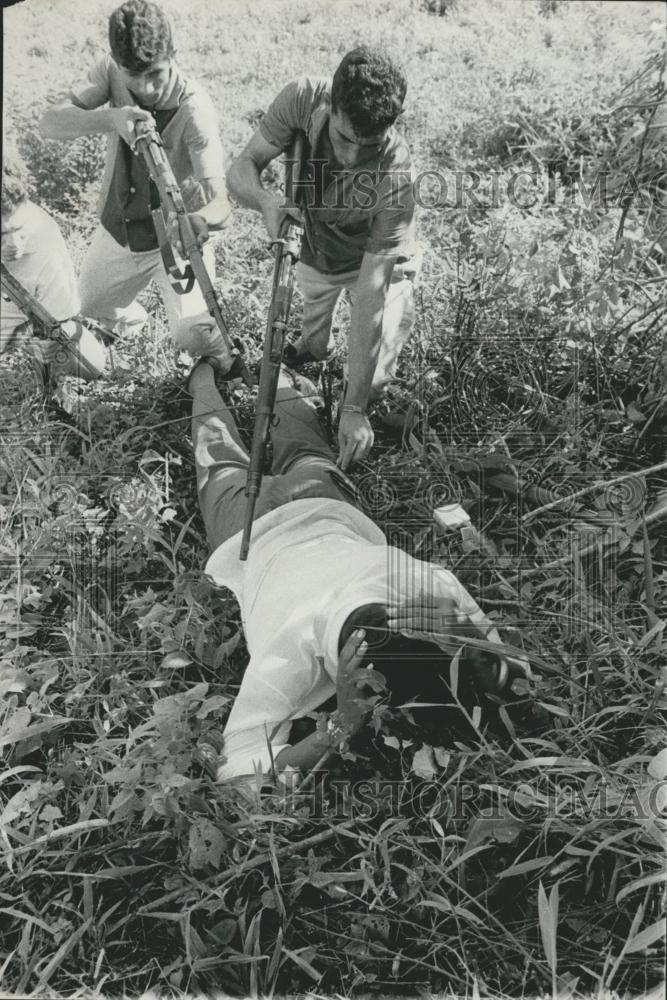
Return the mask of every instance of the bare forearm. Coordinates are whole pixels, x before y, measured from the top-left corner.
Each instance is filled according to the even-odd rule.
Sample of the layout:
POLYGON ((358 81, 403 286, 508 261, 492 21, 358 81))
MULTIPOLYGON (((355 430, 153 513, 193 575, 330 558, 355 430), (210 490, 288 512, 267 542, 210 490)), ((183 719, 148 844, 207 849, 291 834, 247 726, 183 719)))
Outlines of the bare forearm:
POLYGON ((383 291, 358 296, 352 311, 349 338, 348 361, 348 385, 345 398, 345 403, 366 407, 379 354, 382 331, 385 295, 383 291))
POLYGON ((227 173, 227 184, 230 194, 241 206, 262 212, 267 199, 273 197, 263 186, 260 179, 260 172, 257 165, 251 157, 242 155, 232 163, 227 173))
POLYGON ((39 128, 41 134, 45 139, 66 140, 94 134, 107 133, 113 130, 113 126, 109 108, 101 108, 90 110, 81 109, 69 104, 52 106, 45 112, 40 121, 39 128))
POLYGON ((293 746, 286 747, 280 751, 275 760, 276 771, 281 772, 288 766, 299 769, 304 773, 311 770, 321 760, 323 756, 330 748, 331 744, 326 734, 316 731, 293 746))

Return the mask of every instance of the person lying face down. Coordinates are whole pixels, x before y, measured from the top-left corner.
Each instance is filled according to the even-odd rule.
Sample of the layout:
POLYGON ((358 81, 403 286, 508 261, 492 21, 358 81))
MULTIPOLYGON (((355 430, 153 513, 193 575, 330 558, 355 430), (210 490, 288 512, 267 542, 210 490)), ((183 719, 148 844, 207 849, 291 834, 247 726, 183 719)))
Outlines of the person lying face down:
POLYGON ((461 691, 483 699, 485 692, 502 692, 520 665, 483 651, 501 642, 498 633, 454 574, 433 563, 422 561, 389 544, 381 529, 356 505, 354 487, 338 467, 318 421, 316 388, 306 379, 282 367, 276 399, 272 475, 265 476, 257 503, 248 560, 239 561, 249 457, 215 382, 215 361, 204 358, 193 369, 188 384, 193 400, 192 433, 200 504, 212 553, 205 570, 214 581, 231 589, 238 599, 250 658, 224 730, 224 756, 217 775, 219 782, 277 772, 288 766, 309 769, 364 725, 365 713, 359 701, 359 670, 367 680, 374 671, 382 672, 397 699, 420 697, 431 701, 452 702, 445 683, 450 659, 466 644, 473 647, 460 658, 461 691), (294 743, 291 733, 293 723, 317 710, 335 695, 338 705, 326 728, 294 743))

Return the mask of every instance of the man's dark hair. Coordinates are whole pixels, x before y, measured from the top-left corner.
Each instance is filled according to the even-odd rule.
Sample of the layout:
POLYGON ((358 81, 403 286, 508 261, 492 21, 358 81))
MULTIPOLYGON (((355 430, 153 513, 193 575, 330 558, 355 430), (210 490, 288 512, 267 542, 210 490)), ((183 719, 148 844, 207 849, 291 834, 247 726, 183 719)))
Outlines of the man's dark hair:
POLYGON ((29 200, 30 194, 30 188, 28 174, 26 167, 16 150, 6 150, 3 157, 2 174, 1 211, 2 215, 10 215, 21 205, 29 200))
POLYGON ((407 81, 403 68, 382 49, 363 45, 346 54, 334 74, 332 86, 332 108, 334 112, 343 112, 349 119, 357 135, 364 138, 376 135, 394 123, 403 108, 403 103, 407 89, 407 81))
MULTIPOLYGON (((358 608, 348 616, 341 630, 339 638, 339 652, 354 630, 365 629, 368 648, 361 667, 372 663, 374 670, 383 675, 388 691, 390 704, 397 707, 405 703, 423 702, 435 707, 418 709, 412 712, 415 721, 439 731, 443 726, 454 727, 462 721, 460 710, 442 707, 455 702, 450 687, 450 657, 434 643, 390 631, 388 627, 385 606, 378 604, 368 604, 358 608)), ((500 660, 494 654, 466 645, 460 660, 456 697, 467 708, 479 702, 485 692, 496 692, 500 660)), ((467 627, 452 628, 452 632, 460 631, 461 646, 465 646, 467 627)))
POLYGON ((153 62, 173 56, 174 52, 170 22, 160 7, 145 0, 129 0, 112 13, 109 20, 109 41, 112 55, 118 64, 131 72, 139 73, 144 72, 153 62))

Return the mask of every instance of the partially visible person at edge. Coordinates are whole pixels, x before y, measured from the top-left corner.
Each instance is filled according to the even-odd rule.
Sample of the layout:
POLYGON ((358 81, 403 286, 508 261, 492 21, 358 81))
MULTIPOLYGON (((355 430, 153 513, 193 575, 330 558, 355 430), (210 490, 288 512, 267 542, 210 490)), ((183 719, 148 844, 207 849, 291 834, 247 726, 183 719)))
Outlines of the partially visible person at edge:
MULTIPOLYGON (((57 321, 67 321, 81 314, 81 305, 73 264, 58 226, 49 214, 30 199, 28 171, 15 149, 5 149, 2 168, 1 216, 1 259, 8 271, 39 304, 57 321)), ((56 340, 35 337, 28 316, 3 293, 0 327, 0 354, 23 346, 34 360, 45 389, 51 375, 75 375, 89 380, 103 370, 106 353, 102 344, 78 319, 70 326, 71 350, 63 352, 56 340)))
POLYGON ((247 146, 230 167, 227 177, 229 192, 241 205, 261 212, 270 238, 275 240, 286 214, 294 216, 281 198, 262 187, 261 174, 270 161, 289 149, 298 130, 307 136, 307 162, 302 190, 305 237, 296 276, 304 297, 303 327, 299 340, 285 351, 286 362, 296 367, 305 361, 326 358, 335 306, 343 288, 350 292, 352 303, 347 366, 348 380, 339 423, 339 463, 344 469, 367 454, 373 443, 373 432, 366 412, 368 404, 379 397, 394 376, 398 357, 415 323, 413 283, 417 270, 418 249, 414 237, 413 171, 409 147, 393 124, 402 110, 408 83, 401 67, 383 51, 363 45, 345 55, 331 80, 303 77, 287 85, 276 97, 247 146))
POLYGON ((154 124, 163 140, 166 153, 184 197, 211 279, 216 278, 213 246, 207 242, 210 228, 220 228, 232 212, 225 192, 223 154, 213 103, 199 85, 184 75, 176 63, 170 23, 159 5, 141 0, 129 0, 112 13, 109 20, 109 41, 111 52, 96 61, 85 82, 73 86, 68 98, 48 108, 39 123, 43 137, 64 141, 99 133, 108 134, 107 157, 99 203, 100 223, 86 254, 79 278, 83 311, 120 331, 141 328, 147 319, 145 310, 134 300, 153 278, 160 286, 172 336, 180 349, 228 357, 215 326, 199 326, 199 336, 192 335, 192 317, 208 312, 197 284, 187 295, 176 294, 164 268, 151 210, 159 205, 144 158, 133 153, 138 122, 154 124))
POLYGON ((351 482, 338 466, 317 418, 319 400, 313 383, 283 367, 279 379, 273 425, 273 473, 264 477, 255 509, 253 533, 247 561, 239 560, 249 457, 215 380, 223 374, 214 359, 202 358, 192 371, 187 385, 193 398, 192 433, 200 505, 211 552, 205 571, 218 584, 230 588, 238 599, 250 658, 224 730, 223 758, 217 771, 218 781, 256 782, 291 767, 305 772, 363 731, 370 711, 368 700, 385 681, 393 708, 411 702, 420 733, 433 732, 435 741, 480 738, 470 717, 471 704, 493 709, 493 696, 508 697, 514 677, 528 673, 525 662, 505 656, 498 632, 454 574, 436 564, 419 560, 389 543, 383 532, 358 506, 351 482), (317 711, 324 712, 331 698, 336 704, 326 723, 308 733, 296 731, 317 711), (450 658, 458 652, 458 682, 450 686, 450 658), (430 707, 414 709, 414 701, 430 703, 430 707))

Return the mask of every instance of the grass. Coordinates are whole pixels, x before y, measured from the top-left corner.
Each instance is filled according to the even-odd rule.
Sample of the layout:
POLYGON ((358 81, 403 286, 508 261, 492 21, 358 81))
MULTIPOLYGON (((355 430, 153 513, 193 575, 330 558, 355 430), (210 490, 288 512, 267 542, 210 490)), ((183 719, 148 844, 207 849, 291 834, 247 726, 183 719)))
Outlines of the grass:
MULTIPOLYGON (((30 365, 19 354, 2 360, 0 686, 2 699, 0 978, 4 994, 67 997, 225 995, 652 996, 661 995, 665 747, 665 472, 620 478, 661 464, 665 450, 665 218, 649 186, 665 165, 663 148, 647 128, 661 81, 662 8, 656 4, 459 3, 442 17, 415 3, 191 3, 169 3, 181 63, 205 82, 218 108, 226 150, 238 152, 273 92, 298 73, 328 74, 344 51, 361 39, 383 39, 402 53, 411 83, 403 123, 420 169, 441 171, 452 194, 456 171, 479 171, 483 190, 496 178, 502 192, 517 168, 559 178, 557 198, 523 210, 504 198, 496 205, 446 202, 419 212, 424 255, 416 336, 403 362, 392 403, 413 409, 414 433, 402 439, 380 428, 372 460, 356 474, 368 511, 410 550, 451 567, 533 663, 534 679, 478 738, 433 747, 399 719, 380 717, 381 736, 330 767, 333 777, 394 780, 394 798, 364 793, 343 800, 334 782, 255 800, 214 785, 201 766, 201 745, 216 739, 246 662, 237 606, 200 575, 207 553, 197 505, 187 416, 156 295, 144 296, 154 320, 150 334, 115 348, 113 370, 98 385, 65 384, 60 398, 71 417, 47 420, 32 404, 30 365), (472 547, 433 533, 431 509, 446 498, 463 500, 481 534, 472 547), (605 168, 615 197, 607 208, 583 205, 570 195, 605 168), (544 510, 550 499, 582 491, 577 500, 544 510), (630 170, 638 181, 634 198, 621 191, 630 170)), ((56 214, 79 261, 92 229, 101 143, 93 137, 65 147, 42 142, 33 126, 49 93, 66 90, 104 41, 104 21, 113 3, 27 2, 5 12, 5 129, 15 131, 35 179, 36 197, 56 214)), ((217 246, 219 282, 234 328, 258 355, 270 280, 270 257, 258 219, 240 210, 217 246)), ((252 428, 252 404, 242 390, 235 401, 244 433, 252 428)))

